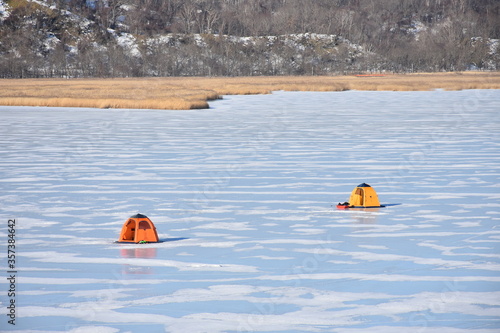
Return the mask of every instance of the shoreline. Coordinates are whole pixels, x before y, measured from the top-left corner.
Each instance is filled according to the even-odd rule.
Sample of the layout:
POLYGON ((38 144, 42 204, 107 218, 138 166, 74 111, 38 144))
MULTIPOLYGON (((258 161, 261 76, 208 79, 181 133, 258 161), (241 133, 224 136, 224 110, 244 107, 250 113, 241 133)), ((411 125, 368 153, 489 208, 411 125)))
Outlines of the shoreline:
POLYGON ((58 79, 0 79, 0 106, 36 106, 133 109, 158 109, 181 110, 209 108, 209 101, 218 99, 225 95, 269 94, 275 91, 316 91, 320 92, 356 90, 365 91, 426 91, 435 90, 500 89, 500 72, 458 72, 454 73, 379 74, 364 74, 344 76, 289 76, 219 77, 106 78, 58 79))

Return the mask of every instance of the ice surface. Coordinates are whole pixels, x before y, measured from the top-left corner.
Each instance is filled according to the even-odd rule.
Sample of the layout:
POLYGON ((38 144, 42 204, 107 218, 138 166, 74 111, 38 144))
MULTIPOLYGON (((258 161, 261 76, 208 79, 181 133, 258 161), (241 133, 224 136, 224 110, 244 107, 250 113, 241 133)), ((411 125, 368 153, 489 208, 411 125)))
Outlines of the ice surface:
MULTIPOLYGON (((211 104, 211 109, 190 111, 69 109, 57 108, 0 107, 3 132, 0 141, 0 205, 2 252, 7 252, 7 219, 16 218, 17 258, 16 326, 7 324, 8 279, 0 278, 1 331, 40 332, 405 332, 497 333, 500 328, 500 153, 500 90, 417 92, 276 92, 272 95, 228 96, 211 104), (156 225, 162 244, 116 244, 122 224, 134 213, 146 214, 156 225), (338 211, 330 205, 346 201, 353 188, 364 181, 375 188, 382 203, 394 204, 382 209, 338 211)), ((8 270, 3 259, 2 276, 8 270)))

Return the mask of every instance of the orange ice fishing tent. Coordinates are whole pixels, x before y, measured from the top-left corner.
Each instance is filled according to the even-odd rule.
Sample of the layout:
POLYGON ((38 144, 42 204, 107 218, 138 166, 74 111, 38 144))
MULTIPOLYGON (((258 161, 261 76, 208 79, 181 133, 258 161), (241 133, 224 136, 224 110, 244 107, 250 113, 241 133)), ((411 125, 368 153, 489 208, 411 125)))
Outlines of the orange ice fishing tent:
POLYGON ((118 242, 138 243, 147 242, 158 242, 159 240, 156 229, 153 223, 147 216, 141 214, 137 214, 130 217, 124 224, 121 230, 120 236, 118 242))
POLYGON ((376 191, 369 185, 365 183, 362 183, 355 188, 352 192, 350 196, 349 201, 342 204, 337 205, 338 208, 368 208, 385 207, 380 204, 376 191))

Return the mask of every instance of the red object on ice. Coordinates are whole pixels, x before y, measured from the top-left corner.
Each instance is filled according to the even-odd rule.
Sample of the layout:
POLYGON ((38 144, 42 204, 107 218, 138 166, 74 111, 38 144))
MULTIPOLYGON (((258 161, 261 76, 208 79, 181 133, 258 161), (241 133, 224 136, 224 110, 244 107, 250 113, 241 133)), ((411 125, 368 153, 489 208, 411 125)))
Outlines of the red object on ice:
POLYGON ((143 243, 160 242, 157 234, 156 228, 151 220, 146 216, 141 214, 137 214, 130 217, 124 224, 122 228, 118 242, 137 243, 143 243))

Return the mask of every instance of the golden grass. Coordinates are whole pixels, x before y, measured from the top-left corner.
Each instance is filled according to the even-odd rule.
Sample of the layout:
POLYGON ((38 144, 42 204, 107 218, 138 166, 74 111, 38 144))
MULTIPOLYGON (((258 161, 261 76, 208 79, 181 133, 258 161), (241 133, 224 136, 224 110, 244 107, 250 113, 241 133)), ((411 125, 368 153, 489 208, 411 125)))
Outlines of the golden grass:
POLYGON ((173 109, 179 110, 208 108, 208 101, 216 99, 223 95, 266 94, 279 90, 290 91, 334 91, 357 90, 390 91, 418 91, 438 89, 451 90, 476 89, 500 89, 500 73, 467 72, 461 73, 418 74, 375 76, 320 76, 254 77, 225 77, 207 78, 203 77, 169 78, 126 78, 102 79, 0 79, 0 105, 25 106, 87 107, 96 108, 173 109))
POLYGON ((44 98, 22 97, 2 97, 0 100, 0 105, 19 106, 75 107, 98 108, 115 108, 138 109, 165 109, 180 110, 209 108, 207 101, 193 101, 189 102, 182 98, 177 98, 173 97, 167 100, 141 99, 142 100, 120 99, 113 98, 103 99, 90 99, 92 100, 81 98, 44 98))

